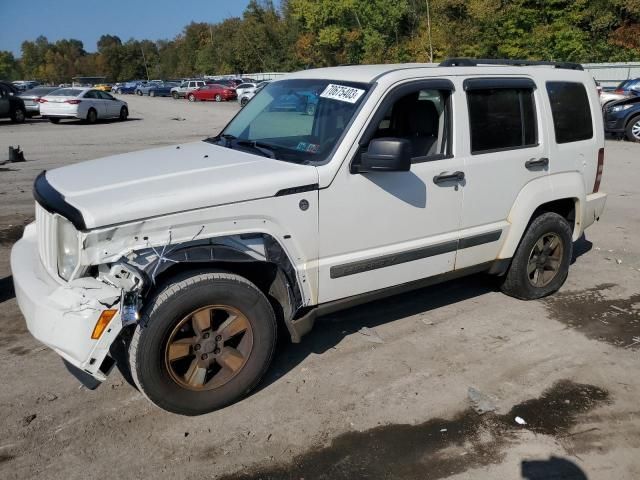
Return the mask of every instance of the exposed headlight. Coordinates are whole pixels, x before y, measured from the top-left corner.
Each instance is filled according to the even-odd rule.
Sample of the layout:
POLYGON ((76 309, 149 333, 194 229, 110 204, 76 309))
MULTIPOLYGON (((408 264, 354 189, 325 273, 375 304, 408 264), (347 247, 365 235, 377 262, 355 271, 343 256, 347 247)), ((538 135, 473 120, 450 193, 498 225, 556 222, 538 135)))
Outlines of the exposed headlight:
POLYGON ((611 112, 617 112, 626 110, 632 107, 635 104, 627 104, 623 105, 614 106, 611 108, 611 112))
POLYGON ((79 244, 78 233, 72 223, 62 217, 58 217, 57 224, 57 260, 58 274, 64 279, 68 281, 72 276, 78 265, 79 261, 79 244))

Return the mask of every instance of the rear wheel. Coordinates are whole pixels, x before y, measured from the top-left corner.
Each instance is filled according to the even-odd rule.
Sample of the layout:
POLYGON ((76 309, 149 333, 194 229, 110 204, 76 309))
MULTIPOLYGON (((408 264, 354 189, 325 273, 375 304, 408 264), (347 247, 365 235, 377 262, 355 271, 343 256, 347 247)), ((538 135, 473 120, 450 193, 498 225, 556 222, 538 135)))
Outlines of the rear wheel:
POLYGON ((136 93, 138 96, 142 96, 143 94, 141 90, 137 90, 136 93))
POLYGON ((159 407, 172 412, 187 415, 203 414, 231 404, 244 396, 255 387, 266 371, 271 361, 276 341, 276 320, 270 303, 258 288, 242 277, 224 271, 184 275, 167 284, 149 303, 134 333, 129 350, 129 361, 133 378, 140 391, 159 407))
POLYGON ((217 102, 221 102, 222 100, 222 98, 220 94, 216 94, 215 97, 215 101, 217 102))
POLYGON ((551 212, 547 212, 538 216, 531 222, 516 251, 502 285, 502 291, 508 295, 521 299, 527 300, 541 298, 557 291, 563 284, 567 278, 569 266, 572 256, 572 232, 571 227, 567 220, 559 214, 551 212))
POLYGON ((626 135, 628 140, 635 142, 640 142, 640 115, 631 119, 627 125, 626 130, 626 135))
POLYGON ((23 107, 19 106, 16 106, 11 113, 11 120, 15 123, 24 123, 26 118, 26 113, 23 107))
POLYGON ((195 102, 197 100, 195 96, 196 95, 190 94, 189 93, 188 100, 191 102, 195 102))
POLYGON ((126 121, 128 117, 128 111, 127 107, 123 106, 120 111, 119 118, 120 121, 126 121))
POLYGON ((95 109, 91 108, 90 108, 87 114, 86 121, 90 124, 92 124, 96 123, 97 119, 97 113, 95 109))
POLYGON ((176 92, 172 92, 172 97, 177 100, 178 99, 180 98, 179 94, 176 92))

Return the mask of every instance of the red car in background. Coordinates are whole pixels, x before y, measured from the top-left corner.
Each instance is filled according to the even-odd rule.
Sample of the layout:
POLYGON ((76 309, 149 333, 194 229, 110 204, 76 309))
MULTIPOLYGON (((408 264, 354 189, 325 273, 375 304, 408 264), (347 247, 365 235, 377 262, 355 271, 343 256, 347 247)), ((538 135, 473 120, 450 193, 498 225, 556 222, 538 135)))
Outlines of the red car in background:
POLYGON ((238 97, 235 88, 233 88, 218 84, 208 84, 188 93, 187 97, 190 102, 210 100, 219 102, 224 100, 225 101, 234 100, 238 97))

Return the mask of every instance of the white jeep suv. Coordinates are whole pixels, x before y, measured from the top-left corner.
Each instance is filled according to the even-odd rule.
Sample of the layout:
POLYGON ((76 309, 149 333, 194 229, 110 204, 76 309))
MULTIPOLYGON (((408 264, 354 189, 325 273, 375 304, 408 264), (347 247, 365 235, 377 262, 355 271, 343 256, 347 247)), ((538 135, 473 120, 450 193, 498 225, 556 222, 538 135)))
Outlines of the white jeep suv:
POLYGON ((521 299, 536 299, 557 291, 566 279, 574 242, 603 213, 606 197, 599 189, 605 155, 602 117, 594 81, 579 65, 537 62, 455 59, 436 64, 350 66, 301 71, 269 84, 217 135, 204 141, 104 158, 44 172, 35 180, 36 218, 12 249, 11 262, 17 299, 32 335, 61 355, 69 369, 86 384, 96 387, 117 363, 153 403, 169 411, 190 415, 212 411, 236 401, 256 386, 272 361, 279 325, 297 342, 312 328, 315 317, 379 297, 483 270, 501 277, 503 292, 521 299), (312 116, 303 108, 311 101, 317 106, 312 116))

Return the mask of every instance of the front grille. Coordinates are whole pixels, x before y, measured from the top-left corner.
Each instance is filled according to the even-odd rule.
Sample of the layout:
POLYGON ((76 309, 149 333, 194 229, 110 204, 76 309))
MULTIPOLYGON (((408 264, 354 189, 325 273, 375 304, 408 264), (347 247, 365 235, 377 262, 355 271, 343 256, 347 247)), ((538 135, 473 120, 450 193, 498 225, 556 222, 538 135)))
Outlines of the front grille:
POLYGON ((43 265, 52 276, 58 277, 57 268, 57 247, 56 220, 55 216, 43 208, 36 202, 35 210, 36 214, 36 228, 37 232, 39 256, 43 265))

